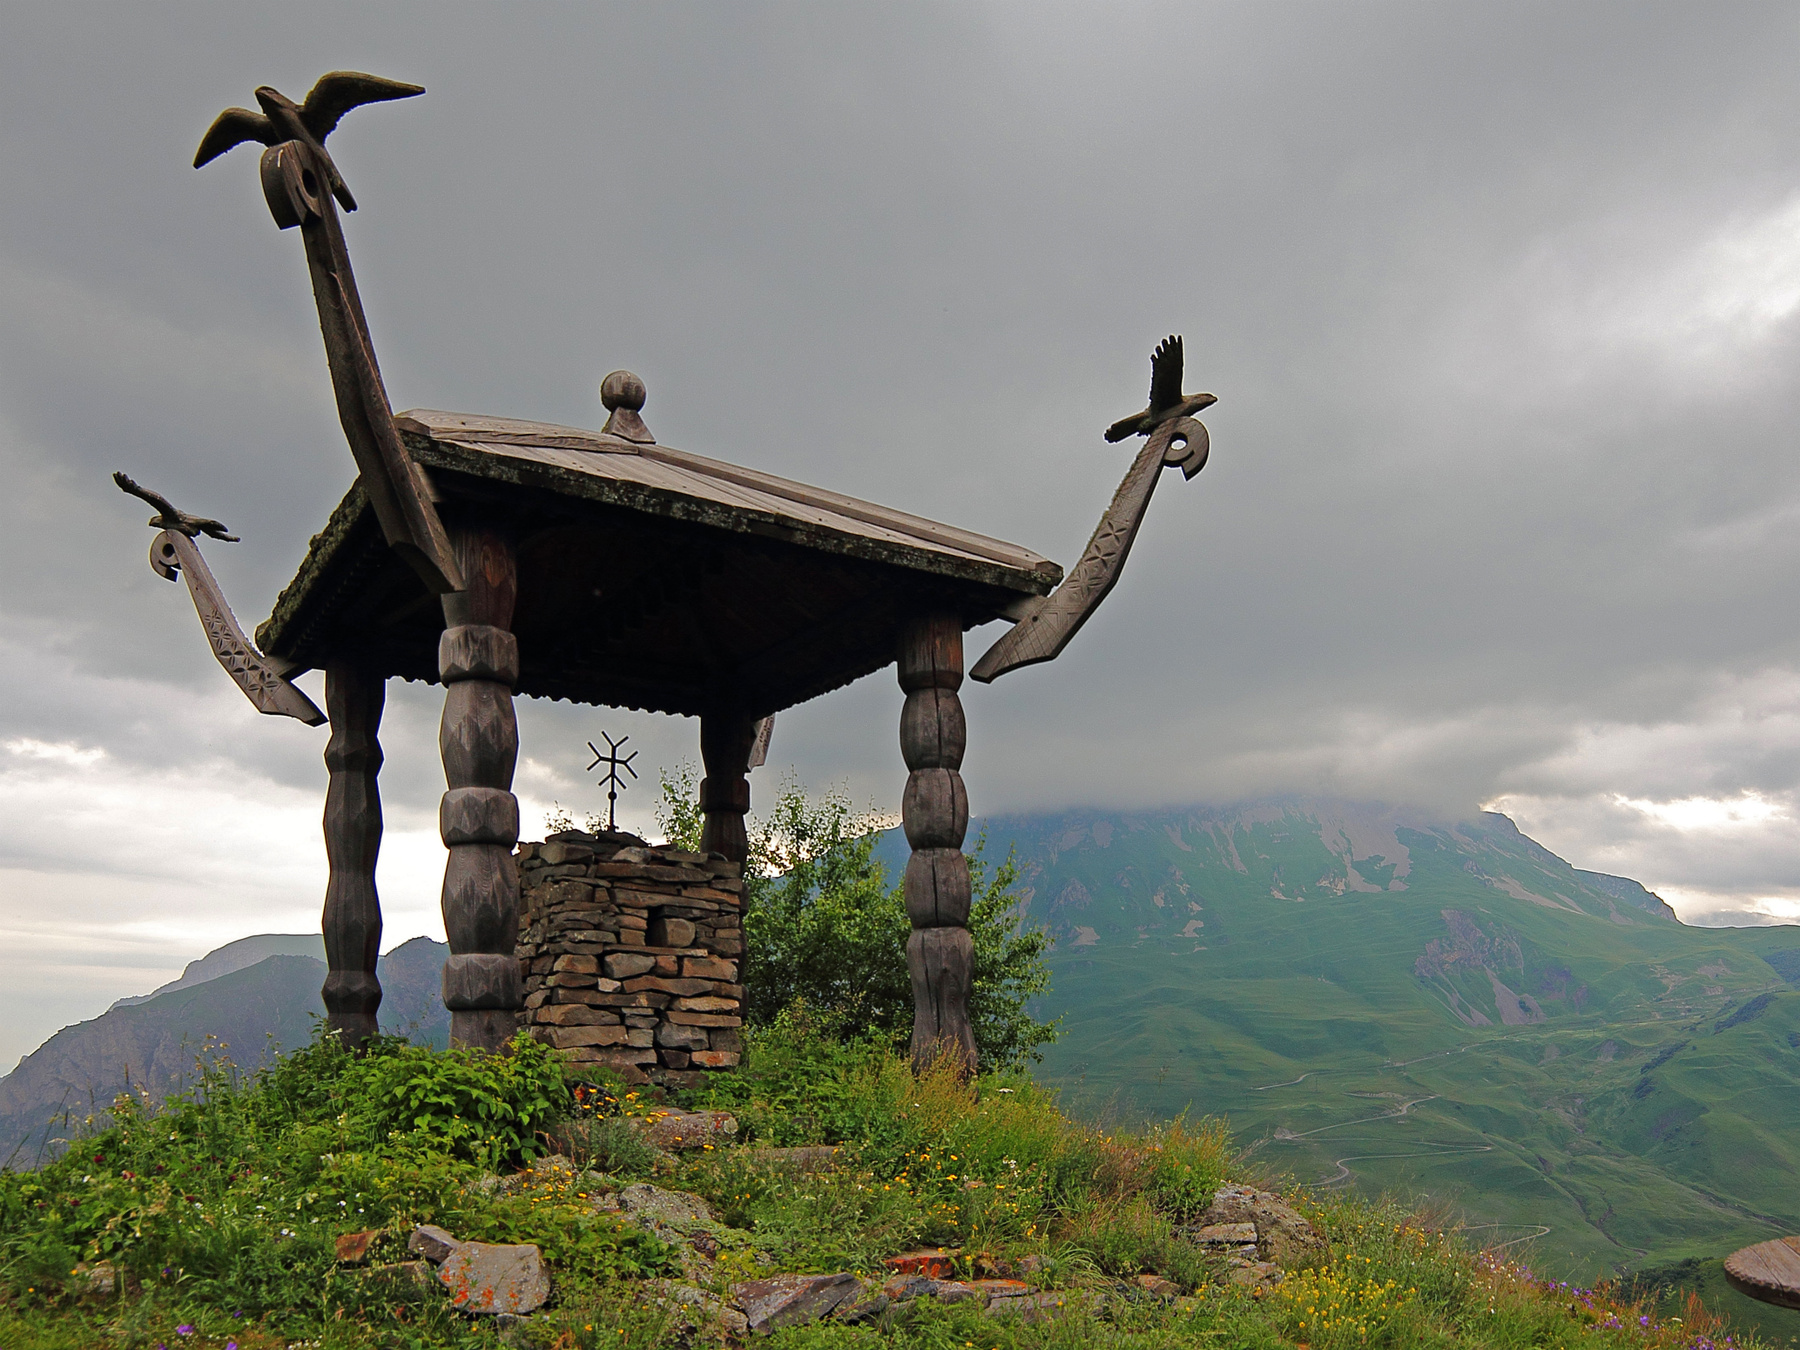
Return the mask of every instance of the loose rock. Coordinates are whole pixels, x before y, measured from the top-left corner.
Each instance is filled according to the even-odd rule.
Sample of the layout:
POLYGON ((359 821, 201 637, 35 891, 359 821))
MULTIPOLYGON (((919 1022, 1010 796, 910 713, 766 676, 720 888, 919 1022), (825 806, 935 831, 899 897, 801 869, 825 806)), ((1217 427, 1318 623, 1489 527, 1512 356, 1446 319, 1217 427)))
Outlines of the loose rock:
POLYGON ((949 1279, 954 1273, 952 1257, 941 1249, 930 1249, 906 1253, 885 1259, 883 1265, 897 1274, 923 1277, 936 1280, 949 1279))
POLYGON ((494 1244, 466 1242, 455 1247, 438 1270, 438 1279, 449 1289, 454 1305, 465 1312, 527 1314, 542 1306, 550 1297, 551 1283, 538 1246, 531 1244, 494 1244))
POLYGON ((339 1264, 359 1265, 367 1263, 370 1246, 380 1234, 378 1229, 341 1235, 335 1239, 335 1258, 339 1264))
POLYGON ((732 1286, 733 1302, 744 1315, 749 1331, 758 1333, 811 1322, 827 1316, 842 1304, 861 1295, 863 1287, 853 1274, 843 1272, 829 1275, 782 1275, 732 1286))
POLYGON ((440 1264, 450 1256, 461 1243, 445 1230, 435 1225, 419 1225, 408 1240, 408 1250, 436 1264, 440 1264))

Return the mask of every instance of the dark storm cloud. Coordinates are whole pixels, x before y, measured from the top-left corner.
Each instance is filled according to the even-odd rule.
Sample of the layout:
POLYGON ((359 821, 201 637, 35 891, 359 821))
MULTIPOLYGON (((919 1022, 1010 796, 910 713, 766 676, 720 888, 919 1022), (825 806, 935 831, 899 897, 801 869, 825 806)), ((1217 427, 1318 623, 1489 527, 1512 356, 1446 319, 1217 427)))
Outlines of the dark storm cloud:
MULTIPOLYGON (((1800 460, 1792 454, 1800 275, 1800 96, 1790 78, 1800 16, 1781 6, 473 6, 15 7, 0 58, 0 424, 9 809, 0 847, 12 868, 63 867, 57 791, 152 793, 170 774, 274 811, 317 792, 322 735, 260 719, 226 698, 180 594, 148 573, 143 509, 106 482, 118 466, 245 535, 207 553, 248 626, 260 618, 352 474, 332 407, 298 243, 267 220, 248 149, 196 173, 186 167, 211 116, 267 81, 298 97, 324 69, 357 67, 426 84, 427 98, 349 115, 332 146, 363 205, 346 229, 395 403, 597 425, 597 379, 621 365, 644 376, 659 439, 988 531, 1072 563, 1127 461, 1098 431, 1142 403, 1148 349, 1167 331, 1186 333, 1190 386, 1215 391, 1213 462, 1197 481, 1165 481, 1120 589, 1061 661, 970 692, 970 785, 978 809, 1190 800, 1313 788, 1418 801, 1457 813, 1505 797, 1555 846, 1730 905, 1800 891, 1800 857, 1784 841, 1800 779, 1795 630, 1786 613, 1800 516, 1800 460), (1761 829, 1685 824, 1627 804, 1761 801, 1761 829)), ((898 795, 897 696, 883 675, 782 717, 773 760, 887 805, 898 795)), ((634 733, 654 763, 693 756, 692 724, 536 704, 524 710, 527 797, 591 807, 573 749, 601 724, 634 733)), ((430 689, 395 686, 385 785, 393 820, 426 825, 438 786, 430 689)))

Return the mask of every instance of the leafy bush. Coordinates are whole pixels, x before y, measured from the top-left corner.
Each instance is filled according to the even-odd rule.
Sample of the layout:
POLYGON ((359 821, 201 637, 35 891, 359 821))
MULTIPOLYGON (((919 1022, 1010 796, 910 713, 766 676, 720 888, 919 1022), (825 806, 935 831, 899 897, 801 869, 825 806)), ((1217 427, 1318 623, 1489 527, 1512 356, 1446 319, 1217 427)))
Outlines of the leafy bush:
MULTIPOLYGON (((784 1009, 803 1003, 814 1023, 842 1033, 874 1032, 898 1047, 910 1039, 914 1006, 905 950, 911 929, 901 887, 891 885, 884 866, 873 856, 883 822, 871 813, 856 813, 841 793, 829 792, 815 801, 790 779, 767 815, 750 821, 743 975, 746 1021, 752 1026, 769 1026, 784 1009)), ((975 952, 969 1012, 982 1065, 995 1069, 1037 1060, 1058 1029, 1031 1018, 1026 1005, 1048 987, 1048 932, 1025 928, 1018 911, 1018 867, 1013 854, 990 869, 981 838, 969 860, 973 893, 969 925, 975 952)), ((702 823, 691 767, 663 775, 659 821, 671 843, 698 848, 702 823)))

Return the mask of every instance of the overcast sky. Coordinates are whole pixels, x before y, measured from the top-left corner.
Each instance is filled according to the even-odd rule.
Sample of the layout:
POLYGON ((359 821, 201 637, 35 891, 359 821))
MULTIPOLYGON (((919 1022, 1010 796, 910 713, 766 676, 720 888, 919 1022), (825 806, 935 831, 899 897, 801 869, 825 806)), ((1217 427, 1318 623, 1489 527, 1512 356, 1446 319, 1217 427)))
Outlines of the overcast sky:
MULTIPOLYGON (((1191 483, 1167 474, 1120 588, 1061 660, 967 692, 974 809, 1162 805, 1307 791, 1418 803, 1452 817, 1492 805, 1577 865, 1636 876, 1696 921, 1749 922, 1800 915, 1800 467, 1794 432, 1800 401, 1800 10, 1790 5, 1046 5, 9 5, 0 33, 0 554, 0 1064, 231 937, 317 925, 324 731, 256 715, 212 662, 184 593, 147 569, 146 509, 110 486, 117 467, 245 536, 204 550, 248 629, 259 621, 354 473, 336 421, 299 240, 271 224, 247 148, 195 173, 188 164, 211 118, 267 82, 298 98, 325 69, 356 68, 426 84, 426 98, 352 112, 330 144, 362 207, 345 228, 394 403, 599 426, 598 379, 619 366, 643 376, 659 440, 982 530, 1072 564, 1131 455, 1098 433, 1143 402, 1149 349, 1168 331, 1185 333, 1190 387, 1214 391, 1212 463, 1191 483)), ((395 684, 384 734, 386 943, 438 934, 436 690, 395 684)), ((787 768, 884 810, 898 803, 897 694, 890 671, 781 717, 767 776, 787 768)), ((527 703, 519 787, 530 826, 552 802, 592 810, 582 741, 627 732, 649 767, 697 757, 691 721, 527 703)), ((655 774, 627 799, 626 821, 647 828, 655 774)))

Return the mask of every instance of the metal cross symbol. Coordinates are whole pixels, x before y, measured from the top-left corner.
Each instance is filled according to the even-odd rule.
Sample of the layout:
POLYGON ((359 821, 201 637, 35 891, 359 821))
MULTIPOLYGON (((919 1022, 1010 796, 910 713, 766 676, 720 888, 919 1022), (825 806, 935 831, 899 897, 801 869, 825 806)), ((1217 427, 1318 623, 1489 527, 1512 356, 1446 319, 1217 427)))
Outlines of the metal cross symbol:
POLYGON ((622 758, 616 753, 629 739, 628 735, 614 741, 609 734, 602 732, 602 738, 608 741, 609 751, 603 753, 589 741, 588 747, 595 757, 588 767, 589 772, 604 763, 608 766, 608 773, 597 785, 608 787, 608 832, 616 831, 616 803, 618 791, 629 786, 619 776, 619 770, 623 769, 635 780, 638 776, 631 764, 638 752, 634 751, 622 758))

